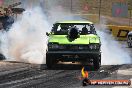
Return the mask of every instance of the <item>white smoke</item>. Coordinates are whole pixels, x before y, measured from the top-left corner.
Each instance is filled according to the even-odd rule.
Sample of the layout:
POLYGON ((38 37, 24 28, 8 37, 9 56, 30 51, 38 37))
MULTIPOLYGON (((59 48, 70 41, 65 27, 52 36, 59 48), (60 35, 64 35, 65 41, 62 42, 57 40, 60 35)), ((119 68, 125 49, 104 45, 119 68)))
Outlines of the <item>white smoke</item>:
POLYGON ((2 29, 1 31, 0 29, 0 47, 1 45, 0 49, 0 53, 7 57, 8 57, 8 37, 6 32, 2 29))
POLYGON ((101 48, 102 52, 102 65, 110 65, 125 64, 131 64, 131 58, 128 52, 126 52, 122 46, 119 42, 120 41, 116 41, 113 36, 112 36, 108 30, 105 29, 107 28, 105 24, 103 23, 104 24, 100 24, 96 26, 97 28, 98 31, 99 29, 98 33, 101 39, 102 44, 101 48))
POLYGON ((37 7, 30 9, 28 9, 24 12, 19 20, 14 23, 12 27, 8 33, 9 41, 9 58, 15 58, 12 60, 22 61, 31 63, 35 63, 39 64, 41 63, 45 63, 45 59, 46 43, 47 38, 46 37, 46 31, 50 30, 48 29, 50 28, 45 16, 43 14, 41 8, 37 7))
MULTIPOLYGON (((43 10, 39 7, 34 7, 26 10, 18 20, 14 23, 12 27, 8 33, 3 33, 1 32, 0 36, 3 36, 1 40, 3 46, 1 51, 7 56, 5 57, 11 58, 8 60, 24 61, 22 62, 36 63, 38 64, 45 63, 45 59, 46 43, 47 37, 45 34, 46 31, 50 31, 50 30, 52 26, 51 24, 59 20, 81 20, 79 19, 84 20, 76 16, 71 13, 71 12, 64 9, 63 10, 63 6, 59 5, 53 5, 53 3, 57 1, 53 0, 55 1, 52 0, 52 3, 49 2, 48 4, 50 3, 49 8, 47 8, 47 14, 43 13, 45 9, 44 7, 43 10), (49 25, 50 22, 50 27, 49 25)), ((125 64, 130 63, 130 60, 131 58, 126 51, 125 53, 124 51, 120 46, 117 41, 115 41, 113 37, 109 34, 107 33, 103 30, 99 30, 98 32, 102 42, 102 64, 110 65, 117 64, 125 64)), ((97 30, 100 29, 104 29, 105 27, 105 20, 103 24, 103 26, 97 26, 97 30)), ((46 1, 48 2, 50 0, 46 1)))
POLYGON ((48 12, 49 13, 49 17, 48 17, 50 21, 50 23, 53 23, 57 21, 70 20, 75 20, 73 14, 65 9, 64 10, 62 6, 57 6, 53 8, 50 8, 48 12), (55 11, 56 11, 56 12, 55 13, 55 11))

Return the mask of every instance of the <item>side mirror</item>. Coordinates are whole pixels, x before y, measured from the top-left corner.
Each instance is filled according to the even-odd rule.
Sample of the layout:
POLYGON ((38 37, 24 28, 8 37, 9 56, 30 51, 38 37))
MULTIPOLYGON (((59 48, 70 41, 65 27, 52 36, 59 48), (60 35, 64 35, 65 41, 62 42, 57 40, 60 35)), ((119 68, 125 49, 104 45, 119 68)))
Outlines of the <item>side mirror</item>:
POLYGON ((46 35, 49 36, 49 34, 50 33, 46 32, 46 35))

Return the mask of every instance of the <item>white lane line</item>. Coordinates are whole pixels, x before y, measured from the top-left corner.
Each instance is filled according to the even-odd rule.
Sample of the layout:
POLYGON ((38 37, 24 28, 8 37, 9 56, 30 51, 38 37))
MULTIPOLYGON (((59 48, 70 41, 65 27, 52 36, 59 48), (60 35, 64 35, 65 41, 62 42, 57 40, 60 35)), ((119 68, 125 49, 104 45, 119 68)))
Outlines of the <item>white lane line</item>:
POLYGON ((16 72, 23 71, 29 68, 27 67, 23 67, 25 68, 21 68, 13 70, 12 70, 1 72, 0 71, 0 76, 7 74, 10 74, 16 72))

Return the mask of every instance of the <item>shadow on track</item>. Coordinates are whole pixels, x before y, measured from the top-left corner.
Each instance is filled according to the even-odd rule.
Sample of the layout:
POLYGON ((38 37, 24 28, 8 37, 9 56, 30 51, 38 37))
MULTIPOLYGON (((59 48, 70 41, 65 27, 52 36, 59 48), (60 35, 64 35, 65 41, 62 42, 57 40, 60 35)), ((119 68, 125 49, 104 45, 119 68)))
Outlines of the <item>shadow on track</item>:
POLYGON ((93 66, 89 65, 73 64, 56 64, 51 67, 53 68, 47 68, 46 64, 41 64, 40 69, 47 70, 81 70, 84 66, 86 69, 86 70, 90 71, 94 71, 94 70, 93 66))

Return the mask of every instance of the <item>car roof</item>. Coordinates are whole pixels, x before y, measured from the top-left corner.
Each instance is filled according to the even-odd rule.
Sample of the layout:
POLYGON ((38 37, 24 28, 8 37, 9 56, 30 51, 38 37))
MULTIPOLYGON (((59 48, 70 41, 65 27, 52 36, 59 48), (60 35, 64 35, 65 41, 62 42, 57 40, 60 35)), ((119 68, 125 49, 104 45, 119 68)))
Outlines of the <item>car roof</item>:
POLYGON ((88 21, 80 21, 76 20, 73 20, 69 21, 58 21, 55 23, 62 24, 77 24, 75 23, 80 24, 94 24, 92 22, 88 21))

